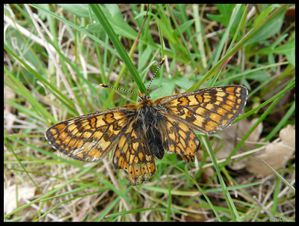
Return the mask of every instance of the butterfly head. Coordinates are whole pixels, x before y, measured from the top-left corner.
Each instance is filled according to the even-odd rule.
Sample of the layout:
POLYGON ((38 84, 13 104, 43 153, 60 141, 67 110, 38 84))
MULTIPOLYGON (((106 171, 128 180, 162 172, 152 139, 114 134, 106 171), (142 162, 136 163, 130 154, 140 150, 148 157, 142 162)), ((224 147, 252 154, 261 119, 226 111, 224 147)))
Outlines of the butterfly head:
POLYGON ((139 102, 145 102, 149 100, 150 100, 150 96, 147 94, 142 93, 138 93, 139 98, 138 101, 139 102))

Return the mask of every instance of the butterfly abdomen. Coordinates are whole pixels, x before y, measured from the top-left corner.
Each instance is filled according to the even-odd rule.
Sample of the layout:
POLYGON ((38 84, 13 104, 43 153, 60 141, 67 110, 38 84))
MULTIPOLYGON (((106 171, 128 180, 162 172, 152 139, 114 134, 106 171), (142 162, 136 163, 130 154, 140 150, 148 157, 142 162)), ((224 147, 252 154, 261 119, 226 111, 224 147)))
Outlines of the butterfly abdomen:
POLYGON ((152 154, 156 156, 158 159, 162 159, 164 155, 164 148, 163 148, 161 135, 160 133, 155 127, 151 126, 147 132, 148 144, 150 150, 152 154))
POLYGON ((164 150, 162 142, 162 137, 160 132, 158 128, 159 128, 159 124, 163 119, 164 116, 161 114, 154 108, 149 104, 151 103, 147 101, 139 110, 138 114, 139 120, 139 124, 142 128, 141 130, 143 134, 144 140, 147 144, 149 154, 155 155, 158 159, 162 159, 164 155, 164 150))

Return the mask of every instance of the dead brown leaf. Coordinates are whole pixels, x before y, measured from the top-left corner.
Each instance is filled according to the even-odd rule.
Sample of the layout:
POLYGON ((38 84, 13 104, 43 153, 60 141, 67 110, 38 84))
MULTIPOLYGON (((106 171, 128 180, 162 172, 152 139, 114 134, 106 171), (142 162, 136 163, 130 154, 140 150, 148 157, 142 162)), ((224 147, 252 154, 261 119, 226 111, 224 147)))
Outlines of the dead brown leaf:
POLYGON ((5 187, 4 190, 4 213, 9 213, 13 211, 13 210, 17 208, 17 203, 22 203, 26 201, 24 200, 28 200, 35 196, 35 187, 34 187, 27 185, 18 186, 18 187, 15 185, 10 185, 12 186, 5 187))
POLYGON ((295 131, 294 126, 290 125, 288 125, 288 126, 280 131, 279 136, 283 143, 293 148, 295 148, 295 131))
POLYGON ((248 159, 246 166, 248 171, 254 174, 255 176, 261 178, 273 174, 275 170, 279 169, 285 166, 288 161, 293 155, 295 151, 295 130, 292 126, 288 126, 280 131, 280 135, 281 141, 277 142, 273 142, 266 145, 265 148, 248 159))
MULTIPOLYGON (((245 119, 241 121, 222 131, 218 134, 222 137, 222 140, 218 141, 216 145, 215 149, 220 149, 216 154, 217 158, 220 159, 227 158, 236 145, 240 140, 247 132, 256 121, 258 119, 254 119, 251 121, 247 121, 249 120, 245 119), (216 147, 221 147, 219 148, 216 147)), ((238 153, 239 153, 250 150, 255 148, 256 144, 260 137, 261 131, 262 133, 263 127, 261 123, 260 123, 250 135, 243 146, 239 149, 238 153)), ((238 170, 244 168, 246 165, 246 161, 248 160, 244 159, 246 160, 241 160, 233 161, 230 165, 231 169, 238 170)))

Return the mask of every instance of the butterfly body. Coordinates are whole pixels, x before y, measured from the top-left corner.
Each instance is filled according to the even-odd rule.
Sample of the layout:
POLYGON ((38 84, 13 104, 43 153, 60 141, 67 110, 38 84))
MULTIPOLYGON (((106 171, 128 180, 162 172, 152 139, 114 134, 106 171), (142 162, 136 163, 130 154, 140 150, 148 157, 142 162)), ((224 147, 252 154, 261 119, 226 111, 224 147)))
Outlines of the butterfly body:
POLYGON ((199 150, 200 143, 194 131, 196 130, 208 134, 227 127, 242 111, 246 103, 247 97, 247 89, 242 86, 234 86, 214 87, 200 90, 193 92, 180 94, 161 98, 156 100, 152 100, 147 96, 141 96, 139 103, 127 105, 122 107, 78 117, 61 122, 49 128, 46 132, 46 138, 55 149, 73 158, 84 161, 97 161, 103 158, 109 151, 114 150, 113 158, 113 162, 116 167, 125 170, 132 185, 133 184, 139 184, 151 178, 156 169, 155 158, 162 159, 166 151, 174 153, 186 161, 193 161, 196 152, 199 150))
POLYGON ((143 137, 145 142, 148 149, 147 153, 155 156, 159 159, 162 159, 164 155, 164 149, 161 134, 158 129, 166 118, 160 113, 160 109, 147 96, 143 96, 137 108, 137 120, 135 124, 134 124, 136 131, 139 131, 139 135, 143 137))

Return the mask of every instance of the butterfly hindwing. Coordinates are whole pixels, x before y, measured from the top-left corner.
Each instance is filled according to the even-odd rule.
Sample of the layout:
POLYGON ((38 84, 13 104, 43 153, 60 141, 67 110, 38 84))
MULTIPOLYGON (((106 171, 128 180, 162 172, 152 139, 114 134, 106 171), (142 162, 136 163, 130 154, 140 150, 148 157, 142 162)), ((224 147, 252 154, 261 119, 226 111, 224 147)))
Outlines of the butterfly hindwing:
POLYGON ((190 127, 184 123, 177 120, 171 117, 167 117, 164 123, 160 125, 160 129, 165 150, 176 153, 178 155, 184 160, 186 161, 190 161, 194 160, 194 158, 195 154, 199 147, 199 141, 194 132, 190 127))
POLYGON ((130 181, 133 184, 139 184, 144 181, 149 180, 154 173, 156 169, 154 159, 155 161, 153 154, 149 150, 149 146, 148 148, 147 142, 142 134, 138 133, 133 125, 136 121, 130 124, 126 129, 124 133, 120 137, 114 154, 113 161, 114 165, 118 168, 124 169, 127 173, 130 181))

